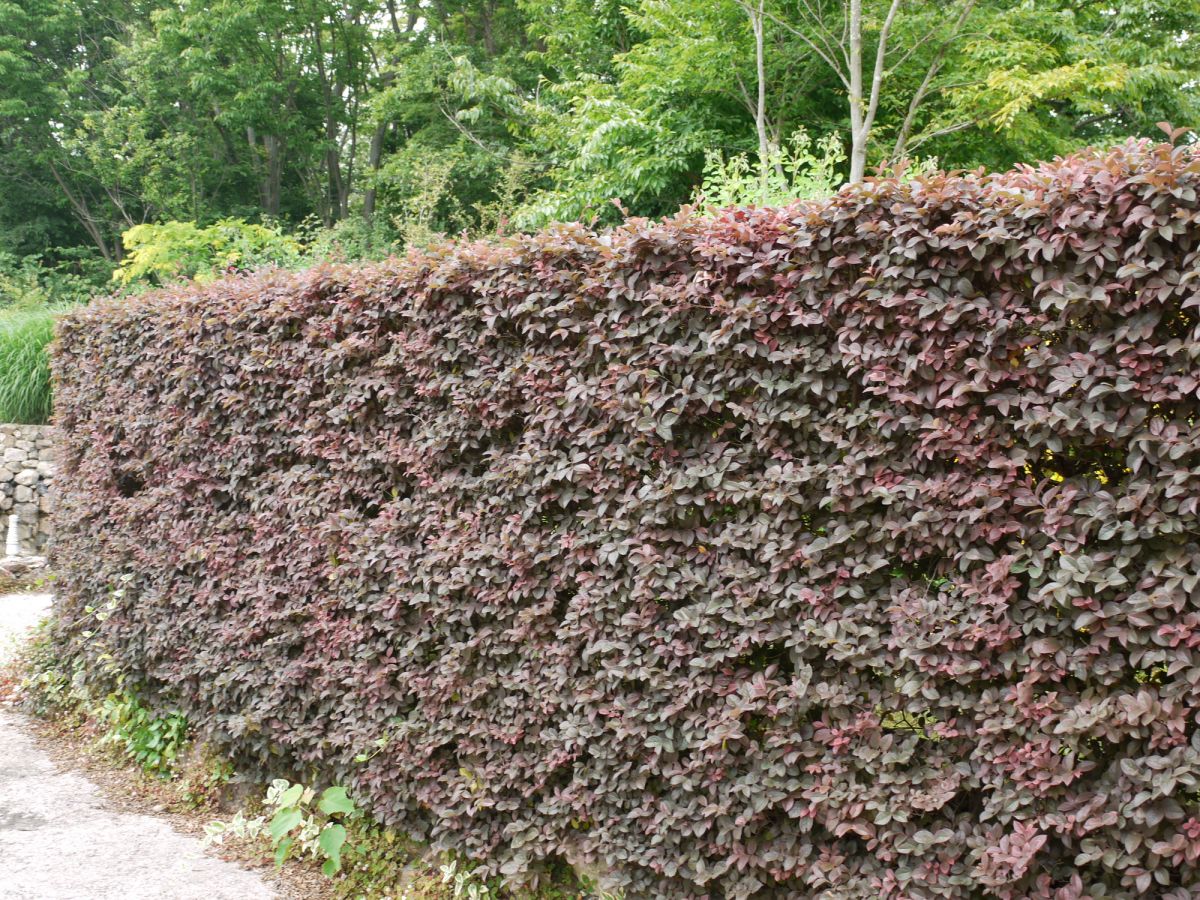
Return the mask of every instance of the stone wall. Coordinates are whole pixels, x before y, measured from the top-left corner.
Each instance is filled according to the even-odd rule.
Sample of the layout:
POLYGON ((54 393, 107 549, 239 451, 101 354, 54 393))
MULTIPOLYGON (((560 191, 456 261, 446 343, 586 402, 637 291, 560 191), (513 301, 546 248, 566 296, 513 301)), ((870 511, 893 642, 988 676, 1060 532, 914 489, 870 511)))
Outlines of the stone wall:
POLYGON ((44 554, 50 531, 51 488, 54 472, 52 431, 50 426, 0 424, 0 535, 7 535, 8 516, 15 513, 19 518, 19 533, 22 553, 44 554))

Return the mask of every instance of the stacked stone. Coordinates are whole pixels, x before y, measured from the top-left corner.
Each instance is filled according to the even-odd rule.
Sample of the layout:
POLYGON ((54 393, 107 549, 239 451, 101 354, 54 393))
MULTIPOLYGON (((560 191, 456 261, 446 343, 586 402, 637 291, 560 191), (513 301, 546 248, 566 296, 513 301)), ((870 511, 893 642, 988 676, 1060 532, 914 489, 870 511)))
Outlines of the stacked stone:
POLYGON ((55 469, 53 457, 52 429, 48 426, 0 424, 0 510, 4 514, 1 524, 6 533, 8 515, 18 515, 18 529, 21 551, 27 554, 43 554, 49 539, 52 496, 51 490, 55 469))

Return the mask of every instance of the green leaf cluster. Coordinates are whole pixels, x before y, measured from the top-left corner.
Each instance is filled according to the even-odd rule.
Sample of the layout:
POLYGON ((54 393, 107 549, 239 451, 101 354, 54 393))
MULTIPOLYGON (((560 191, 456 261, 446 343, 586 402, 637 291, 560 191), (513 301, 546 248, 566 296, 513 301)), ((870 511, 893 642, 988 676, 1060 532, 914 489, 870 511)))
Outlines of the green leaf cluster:
POLYGON ((348 797, 344 787, 337 785, 326 788, 318 797, 312 789, 300 784, 293 784, 277 779, 267 793, 266 805, 274 810, 267 829, 271 842, 276 865, 281 865, 296 851, 322 859, 322 871, 328 878, 335 875, 342 869, 342 851, 347 839, 346 822, 358 815, 358 809, 348 797))
POLYGON ((283 234, 278 226, 266 226, 229 218, 203 228, 191 222, 171 222, 138 225, 122 234, 126 255, 112 277, 119 285, 158 284, 181 278, 193 278, 202 283, 224 274, 271 265, 291 265, 301 258, 301 245, 296 238, 283 234))
POLYGON ((176 712, 160 712, 146 705, 134 694, 122 690, 108 695, 97 710, 99 719, 108 727, 102 741, 119 745, 127 757, 137 763, 147 771, 160 776, 169 776, 188 738, 188 721, 183 714, 176 712))

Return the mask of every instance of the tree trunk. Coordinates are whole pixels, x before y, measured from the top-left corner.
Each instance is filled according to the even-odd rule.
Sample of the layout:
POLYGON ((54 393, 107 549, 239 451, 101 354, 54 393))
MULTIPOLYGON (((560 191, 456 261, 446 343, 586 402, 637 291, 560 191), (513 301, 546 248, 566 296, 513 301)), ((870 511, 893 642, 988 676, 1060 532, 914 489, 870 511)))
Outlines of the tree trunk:
POLYGON ((485 53, 490 57, 496 56, 496 47, 494 31, 494 20, 496 9, 496 0, 486 0, 481 9, 481 18, 482 34, 485 53))
POLYGON ((755 41, 757 88, 756 117, 755 121, 759 148, 759 173, 761 190, 765 194, 769 174, 770 158, 770 145, 766 120, 764 28, 764 10, 765 0, 759 0, 756 10, 751 10, 751 18, 755 41))
POLYGON ((862 0, 850 0, 849 25, 849 109, 851 124, 851 142, 849 183, 861 182, 865 172, 867 141, 870 134, 864 126, 863 79, 862 58, 862 0))
POLYGON ((384 142, 388 127, 388 123, 381 123, 372 134, 368 152, 368 168, 372 179, 364 193, 363 216, 365 223, 369 227, 373 224, 376 202, 377 190, 373 179, 380 167, 384 142))
POLYGON ((357 123, 358 119, 357 100, 350 116, 349 144, 339 198, 339 219, 344 219, 349 216, 350 206, 350 200, 355 178, 355 163, 357 150, 358 132, 357 123))
MULTIPOLYGON (((327 213, 323 217, 326 228, 342 216, 344 188, 341 167, 340 151, 337 138, 337 121, 335 117, 334 96, 340 97, 345 86, 331 83, 324 61, 325 53, 322 35, 324 21, 313 22, 312 31, 314 41, 316 66, 321 87, 325 118, 325 136, 326 150, 324 155, 328 195, 327 213)), ((331 53, 337 52, 335 41, 331 53)))
POLYGON ((264 188, 264 207, 267 214, 272 217, 278 217, 281 209, 281 188, 283 163, 282 158, 282 141, 275 135, 263 135, 263 145, 267 152, 267 170, 264 188))
MULTIPOLYGON (((325 155, 328 187, 328 220, 324 224, 328 226, 342 217, 342 202, 344 194, 344 189, 341 175, 339 154, 336 145, 328 148, 325 155)), ((327 141, 333 140, 328 135, 327 141)))
POLYGON ((872 73, 869 99, 863 98, 862 0, 850 0, 849 33, 849 82, 852 143, 850 158, 851 167, 849 183, 861 182, 865 174, 867 150, 883 84, 890 31, 901 4, 902 0, 892 0, 888 13, 880 31, 872 73))
POLYGON ((246 135, 258 173, 260 200, 264 213, 274 218, 279 215, 281 204, 282 158, 282 142, 276 135, 263 135, 261 139, 261 150, 266 159, 259 163, 259 138, 253 126, 247 126, 246 135))

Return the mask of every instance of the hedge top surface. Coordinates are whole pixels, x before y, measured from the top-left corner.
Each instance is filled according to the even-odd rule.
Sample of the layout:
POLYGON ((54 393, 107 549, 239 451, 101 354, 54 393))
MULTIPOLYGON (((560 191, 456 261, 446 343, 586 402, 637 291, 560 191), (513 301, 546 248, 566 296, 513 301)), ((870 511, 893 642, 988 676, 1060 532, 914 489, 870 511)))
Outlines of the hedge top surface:
POLYGON ((58 419, 66 435, 57 529, 61 638, 85 661, 107 654, 147 692, 173 704, 245 762, 345 781, 381 821, 485 861, 517 881, 558 860, 593 859, 634 897, 1180 897, 1200 892, 1200 541, 1200 215, 1198 151, 1139 143, 1001 174, 870 181, 819 204, 632 223, 604 234, 574 225, 508 241, 451 246, 374 266, 261 275, 93 305, 61 323, 56 356, 58 419), (99 624, 84 609, 130 575, 116 613, 99 624))

